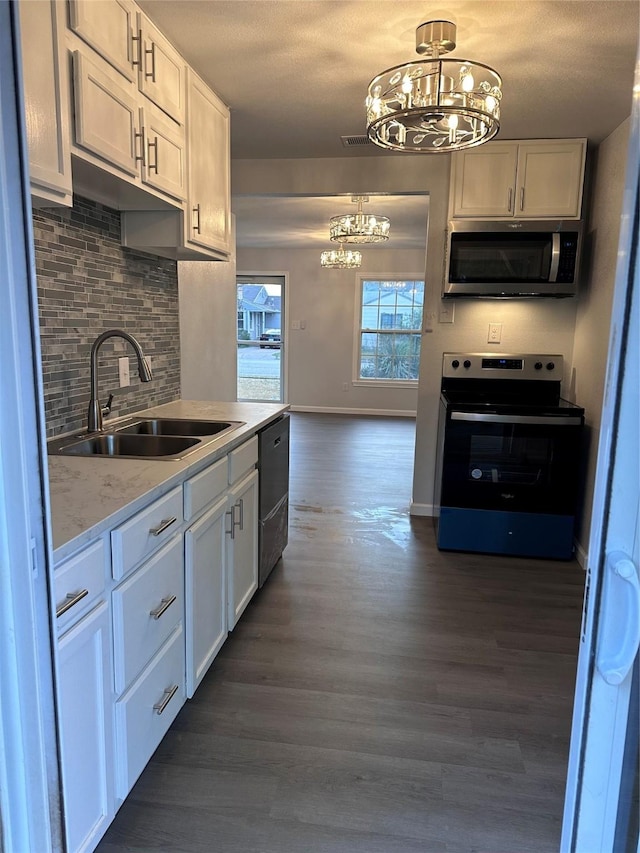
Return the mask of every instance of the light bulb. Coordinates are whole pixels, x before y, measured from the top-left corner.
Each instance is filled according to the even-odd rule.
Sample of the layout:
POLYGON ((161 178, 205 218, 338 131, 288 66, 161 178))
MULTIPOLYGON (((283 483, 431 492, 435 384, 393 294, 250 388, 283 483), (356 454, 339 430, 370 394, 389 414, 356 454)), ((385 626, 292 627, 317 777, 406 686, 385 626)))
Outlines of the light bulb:
POLYGON ((462 88, 464 92, 469 92, 473 91, 474 87, 474 79, 471 73, 467 73, 462 76, 462 88))
POLYGON ((491 95, 486 95, 485 102, 486 108, 488 112, 493 113, 496 107, 497 103, 495 98, 491 95))
POLYGON ((450 130, 455 130, 456 128, 457 130, 459 118, 458 120, 458 115, 454 114, 449 116, 448 121, 448 126, 450 130))
POLYGON ((413 81, 409 77, 405 75, 402 82, 402 92, 405 94, 411 94, 413 87, 413 81))

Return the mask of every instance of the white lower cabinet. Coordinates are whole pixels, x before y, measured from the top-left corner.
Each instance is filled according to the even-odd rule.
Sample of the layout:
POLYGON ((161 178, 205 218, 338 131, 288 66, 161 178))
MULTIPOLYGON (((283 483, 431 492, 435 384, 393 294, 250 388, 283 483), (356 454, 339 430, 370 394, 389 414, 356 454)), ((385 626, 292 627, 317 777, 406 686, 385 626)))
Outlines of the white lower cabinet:
POLYGON ((254 436, 198 473, 160 495, 103 536, 60 564, 55 570, 53 602, 58 612, 57 684, 66 842, 68 853, 93 850, 188 697, 192 697, 225 640, 247 606, 258 586, 258 441, 254 436))
POLYGON ((186 627, 187 697, 191 698, 225 640, 227 636, 225 525, 227 506, 227 498, 223 496, 194 524, 185 533, 185 573, 187 622, 186 627))
POLYGON ((57 667, 58 713, 63 790, 66 848, 69 852, 93 850, 115 814, 114 783, 114 759, 112 671, 110 611, 107 601, 103 600, 61 637, 58 643, 57 667))
POLYGON ((229 630, 234 628, 258 586, 258 471, 254 469, 251 473, 230 489, 228 500, 228 512, 230 533, 227 537, 228 594, 228 618, 229 630))

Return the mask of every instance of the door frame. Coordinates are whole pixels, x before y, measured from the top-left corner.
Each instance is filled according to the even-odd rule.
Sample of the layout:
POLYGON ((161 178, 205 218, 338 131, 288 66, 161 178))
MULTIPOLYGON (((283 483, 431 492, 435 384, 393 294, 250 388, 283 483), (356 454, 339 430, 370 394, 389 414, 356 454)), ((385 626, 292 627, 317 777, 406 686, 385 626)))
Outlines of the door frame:
POLYGON ((7 850, 63 850, 61 804, 55 717, 53 656, 53 631, 50 620, 51 554, 43 388, 40 361, 38 310, 22 85, 18 3, 0 1, 0 277, 0 351, 3 374, 0 401, 0 497, 0 695, 0 848, 7 850))

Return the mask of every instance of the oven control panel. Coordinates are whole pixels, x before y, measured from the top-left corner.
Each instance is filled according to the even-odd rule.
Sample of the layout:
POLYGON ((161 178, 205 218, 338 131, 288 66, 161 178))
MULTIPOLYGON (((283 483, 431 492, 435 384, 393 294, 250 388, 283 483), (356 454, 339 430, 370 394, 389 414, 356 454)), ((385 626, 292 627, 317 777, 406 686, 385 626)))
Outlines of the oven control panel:
POLYGON ((442 376, 447 378, 458 377, 475 379, 492 378, 530 380, 528 379, 561 381, 563 374, 563 356, 558 354, 506 354, 486 353, 444 353, 443 358, 443 367, 442 376))

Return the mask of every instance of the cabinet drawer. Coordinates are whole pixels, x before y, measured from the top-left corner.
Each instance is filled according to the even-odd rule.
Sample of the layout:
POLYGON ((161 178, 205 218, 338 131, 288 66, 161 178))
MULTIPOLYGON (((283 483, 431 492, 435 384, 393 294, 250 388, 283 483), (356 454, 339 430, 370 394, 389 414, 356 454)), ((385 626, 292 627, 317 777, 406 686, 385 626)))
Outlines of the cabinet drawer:
POLYGON ((114 579, 120 579, 173 535, 183 521, 183 506, 182 489, 180 485, 137 514, 124 524, 114 530, 111 535, 113 565, 112 570, 114 579))
POLYGON ((59 630, 66 629, 92 605, 105 590, 105 560, 106 556, 104 541, 100 540, 94 543, 63 563, 54 572, 54 582, 57 625, 59 630))
POLYGON ((215 463, 195 476, 186 481, 184 487, 184 514, 187 521, 194 518, 209 504, 225 491, 227 484, 228 465, 226 457, 215 463))
POLYGON ((160 742, 185 701, 184 639, 182 624, 180 624, 160 651, 130 689, 116 704, 117 777, 116 786, 116 797, 124 799, 160 742))
POLYGON ((258 458, 258 439, 255 435, 254 437, 239 447, 229 453, 228 457, 229 463, 229 473, 228 480, 229 484, 233 484, 252 468, 256 465, 258 458))
POLYGON ((115 686, 118 694, 128 685, 157 651, 183 617, 184 607, 184 581, 182 536, 177 536, 112 593, 115 647, 115 686))

